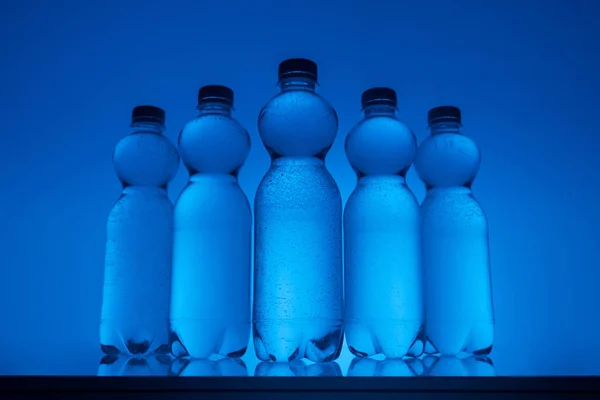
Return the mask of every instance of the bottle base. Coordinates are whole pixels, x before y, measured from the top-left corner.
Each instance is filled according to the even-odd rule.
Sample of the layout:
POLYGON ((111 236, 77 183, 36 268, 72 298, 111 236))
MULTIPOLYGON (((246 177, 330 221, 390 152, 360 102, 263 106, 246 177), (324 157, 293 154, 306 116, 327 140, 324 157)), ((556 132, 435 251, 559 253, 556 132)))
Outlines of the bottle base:
POLYGON ((186 319, 184 320, 172 320, 169 340, 171 353, 174 357, 181 358, 202 359, 206 360, 214 356, 220 357, 235 358, 241 357, 246 353, 250 327, 249 323, 230 324, 226 325, 214 320, 196 320, 186 319))
POLYGON ((493 349, 494 333, 494 322, 480 322, 478 323, 428 323, 427 328, 427 336, 425 346, 425 354, 447 356, 456 356, 462 354, 467 354, 483 356, 489 355, 493 349))
POLYGON ((417 321, 398 320, 394 321, 375 321, 367 323, 360 323, 354 322, 346 323, 345 330, 345 334, 349 349, 352 354, 358 357, 368 357, 381 354, 390 359, 399 359, 407 356, 412 357, 418 357, 423 354, 424 346, 424 335, 422 331, 422 321, 417 321))
POLYGON ((318 319, 316 320, 274 320, 268 321, 255 320, 253 327, 253 339, 256 355, 261 361, 288 362, 305 358, 316 363, 324 363, 336 360, 340 356, 343 338, 343 329, 341 319, 318 319))

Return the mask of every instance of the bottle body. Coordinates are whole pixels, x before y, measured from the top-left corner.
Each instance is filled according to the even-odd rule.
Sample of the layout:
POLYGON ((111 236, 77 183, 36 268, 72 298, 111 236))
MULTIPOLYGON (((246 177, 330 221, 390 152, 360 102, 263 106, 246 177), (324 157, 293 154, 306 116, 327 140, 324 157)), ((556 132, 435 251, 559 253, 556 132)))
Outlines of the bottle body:
POLYGON ((426 330, 428 338, 426 352, 431 353, 439 352, 443 355, 454 355, 464 352, 485 355, 491 351, 494 335, 494 316, 492 300, 487 220, 481 207, 472 195, 470 189, 463 187, 429 189, 421 207, 422 219, 423 257, 425 300, 426 330))
POLYGON ((123 191, 110 212, 107 224, 107 235, 100 331, 100 341, 103 352, 113 355, 123 353, 142 355, 151 352, 168 353, 168 322, 172 249, 173 209, 166 188, 178 169, 179 157, 175 148, 168 139, 161 134, 163 123, 133 123, 134 132, 121 140, 113 152, 113 163, 123 186, 123 191))
POLYGON ((420 219, 418 202, 401 176, 365 176, 359 180, 358 185, 348 200, 344 214, 345 268, 345 334, 350 351, 356 356, 369 356, 382 353, 388 358, 400 358, 408 355, 420 356, 423 345, 418 339, 423 323, 420 219))
POLYGON ((107 225, 107 236, 101 329, 100 333, 102 349, 107 354, 127 353, 134 354, 144 354, 167 346, 168 342, 169 283, 172 252, 172 236, 173 228, 172 205, 164 189, 149 187, 128 187, 111 210, 107 225))
POLYGON ((325 167, 323 161, 315 158, 289 158, 284 157, 275 160, 259 186, 255 203, 255 284, 254 311, 254 342, 258 358, 264 361, 288 361, 305 357, 312 361, 331 361, 339 355, 342 338, 342 261, 341 228, 342 202, 338 187, 325 167))
POLYGON ((236 178, 228 174, 197 174, 192 176, 189 183, 179 196, 175 208, 174 217, 172 293, 170 322, 171 330, 171 347, 174 356, 204 359, 216 354, 229 357, 240 357, 246 352, 250 331, 250 295, 251 213, 249 203, 236 178))

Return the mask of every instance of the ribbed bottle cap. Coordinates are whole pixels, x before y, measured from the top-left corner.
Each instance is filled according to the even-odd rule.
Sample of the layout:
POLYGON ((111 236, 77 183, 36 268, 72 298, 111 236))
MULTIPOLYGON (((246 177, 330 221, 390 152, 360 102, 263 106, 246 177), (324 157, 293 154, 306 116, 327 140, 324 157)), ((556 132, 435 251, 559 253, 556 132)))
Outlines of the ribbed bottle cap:
POLYGON ((429 110, 428 115, 428 124, 431 125, 432 123, 443 122, 456 122, 461 123, 461 113, 460 109, 454 106, 439 106, 429 110))
POLYGON ((396 93, 393 89, 386 87, 375 87, 364 91, 361 97, 361 103, 363 108, 369 105, 374 104, 388 104, 397 107, 397 97, 396 93))
POLYGON ((165 111, 159 107, 148 105, 141 105, 135 107, 132 112, 132 123, 147 122, 158 123, 164 126, 165 122, 165 111))
POLYGON ((208 101, 219 101, 233 106, 234 100, 234 94, 233 90, 228 87, 220 85, 207 85, 200 88, 198 94, 198 104, 208 101))
POLYGON ((310 60, 302 58, 292 58, 283 61, 279 64, 278 73, 279 80, 290 77, 303 77, 310 78, 317 81, 318 77, 318 68, 316 63, 310 60))

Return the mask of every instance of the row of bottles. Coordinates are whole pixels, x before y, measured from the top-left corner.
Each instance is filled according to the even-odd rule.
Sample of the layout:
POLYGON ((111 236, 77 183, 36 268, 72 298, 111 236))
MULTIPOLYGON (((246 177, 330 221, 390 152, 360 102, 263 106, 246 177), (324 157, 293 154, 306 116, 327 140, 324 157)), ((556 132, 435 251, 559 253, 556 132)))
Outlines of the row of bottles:
POLYGON ((332 106, 316 92, 318 77, 316 63, 305 59, 289 59, 279 64, 279 92, 262 108, 258 120, 258 133, 271 158, 271 165, 260 183, 254 201, 254 230, 250 204, 236 178, 250 151, 250 134, 232 115, 234 96, 232 89, 216 85, 201 87, 198 97, 198 115, 181 130, 176 148, 162 133, 165 128, 165 111, 148 105, 133 109, 132 133, 119 142, 112 157, 124 191, 112 209, 108 222, 105 274, 100 335, 102 349, 108 355, 158 353, 204 360, 214 355, 236 358, 245 354, 251 329, 257 358, 264 361, 287 362, 304 358, 314 362, 330 362, 339 356, 344 335, 351 353, 360 357, 382 354, 390 359, 427 354, 455 355, 464 352, 483 356, 492 350, 494 324, 486 217, 469 189, 479 169, 480 153, 473 141, 461 134, 461 111, 452 105, 433 108, 427 117, 432 134, 417 147, 415 135, 398 117, 396 92, 389 88, 372 88, 362 94, 363 117, 346 136, 345 151, 359 181, 343 209, 339 188, 325 166, 325 158, 337 135, 338 117, 332 106), (165 190, 178 168, 180 156, 190 175, 173 208, 165 190), (405 182, 406 174, 413 162, 428 191, 421 206, 405 182), (254 234, 254 297, 251 311, 251 236, 254 234))
MULTIPOLYGON (((173 376, 192 377, 196 376, 219 377, 242 377, 252 375, 252 369, 248 368, 241 358, 224 358, 215 360, 180 358, 171 358, 166 355, 148 355, 144 357, 130 357, 122 355, 107 355, 102 358, 98 370, 98 376, 173 376)), ((349 377, 396 377, 441 376, 476 377, 496 375, 495 368, 489 357, 472 355, 467 357, 429 356, 421 358, 412 358, 396 359, 390 358, 380 359, 357 357, 352 360, 345 375, 349 377)), ((289 362, 259 362, 254 369, 253 376, 260 377, 339 377, 344 375, 338 363, 332 362, 309 364, 300 359, 289 362)))

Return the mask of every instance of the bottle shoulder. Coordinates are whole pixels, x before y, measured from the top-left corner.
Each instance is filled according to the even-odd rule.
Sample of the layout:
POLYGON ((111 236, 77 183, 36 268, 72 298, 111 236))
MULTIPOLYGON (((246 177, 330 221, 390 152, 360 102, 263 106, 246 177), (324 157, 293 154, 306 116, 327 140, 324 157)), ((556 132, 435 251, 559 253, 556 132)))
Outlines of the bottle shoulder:
POLYGON ((217 114, 203 114, 188 122, 181 131, 178 138, 178 145, 182 160, 191 174, 202 173, 217 174, 221 173, 226 174, 235 173, 245 163, 251 148, 250 135, 240 122, 230 116, 217 114))
POLYGON ((133 133, 122 138, 114 148, 112 159, 115 170, 121 180, 129 185, 162 187, 173 179, 179 167, 180 157, 175 145, 164 135, 152 133, 133 133))
POLYGON ((200 136, 206 136, 212 133, 223 135, 232 135, 249 136, 249 135, 246 129, 237 119, 230 115, 225 115, 217 113, 209 114, 200 115, 187 122, 181 130, 179 134, 179 141, 182 138, 200 136))
POLYGON ((359 179, 357 185, 349 196, 347 203, 347 208, 363 207, 415 209, 418 212, 419 204, 413 192, 406 184, 404 178, 397 176, 366 176, 359 179))
POLYGON ((435 187, 452 187, 465 185, 469 185, 475 179, 480 167, 481 159, 480 151, 473 140, 461 134, 438 134, 427 138, 419 145, 414 162, 415 168, 418 174, 423 181, 430 186, 435 187))
POLYGON ((330 199, 341 201, 341 194, 336 182, 321 160, 308 158, 308 159, 279 158, 273 162, 258 186, 256 196, 262 198, 266 197, 276 199, 278 198, 282 200, 298 198, 304 201, 318 202, 330 199))
POLYGON ((383 174, 393 175, 406 173, 415 158, 417 146, 416 137, 410 128, 401 121, 394 117, 382 116, 373 116, 361 120, 348 132, 344 145, 345 152, 349 162, 355 170, 359 171, 362 175, 383 174))
POLYGON ((180 193, 175 203, 175 215, 182 218, 192 215, 208 215, 219 210, 227 210, 228 213, 237 215, 250 213, 250 205, 247 197, 235 177, 229 175, 197 174, 187 184, 180 193))
POLYGON ((264 145, 272 153, 280 156, 301 157, 315 156, 321 154, 326 154, 335 140, 338 128, 338 117, 336 111, 325 99, 315 92, 304 90, 293 90, 289 91, 283 91, 268 101, 259 114, 257 123, 259 134, 264 145))
POLYGON ((487 228, 487 219, 486 214, 482 206, 469 189, 464 187, 454 187, 450 188, 437 188, 429 189, 421 206, 421 213, 425 221, 429 224, 447 224, 452 221, 459 225, 467 224, 472 224, 481 225, 487 228))

